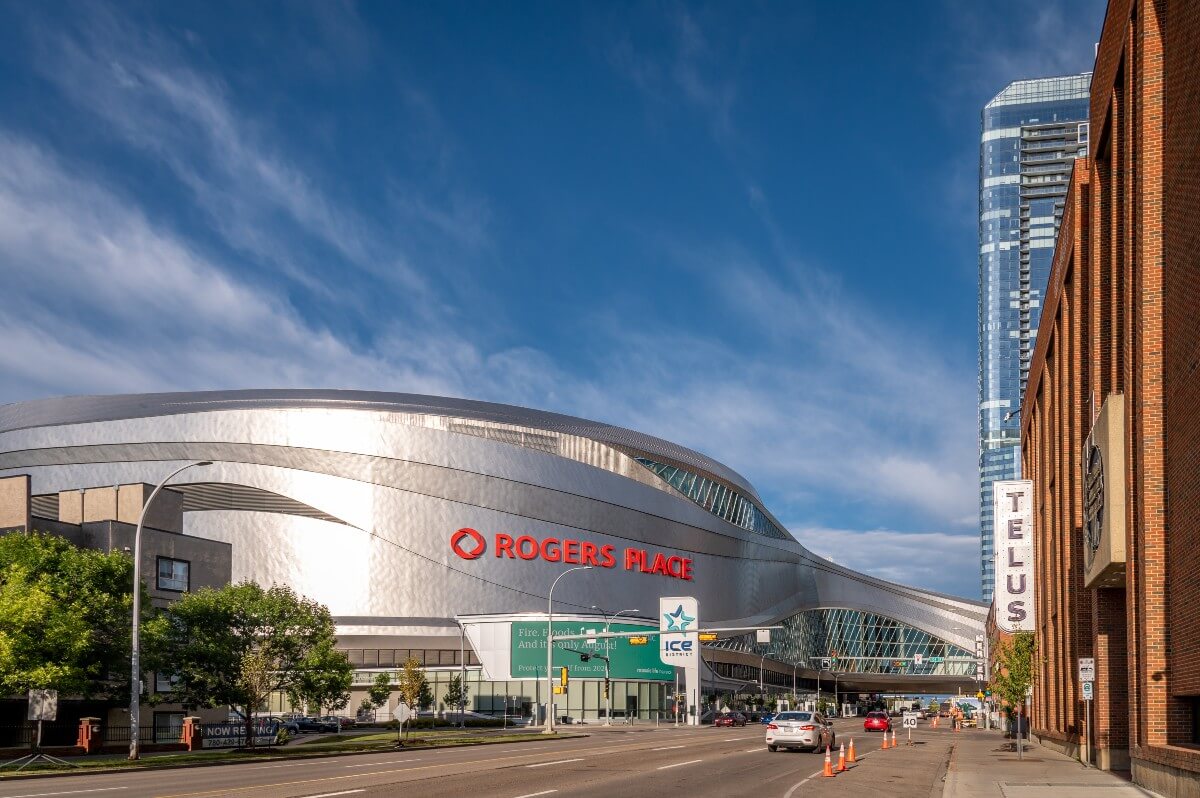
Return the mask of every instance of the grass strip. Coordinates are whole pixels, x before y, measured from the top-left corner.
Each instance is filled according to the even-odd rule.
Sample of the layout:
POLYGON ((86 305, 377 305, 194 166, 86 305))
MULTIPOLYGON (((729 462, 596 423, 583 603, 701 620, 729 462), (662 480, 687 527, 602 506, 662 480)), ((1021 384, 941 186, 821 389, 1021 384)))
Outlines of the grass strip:
POLYGON ((188 752, 147 756, 133 763, 119 755, 103 755, 93 758, 72 760, 76 767, 39 763, 17 772, 0 771, 0 781, 47 776, 66 776, 84 774, 254 763, 269 761, 313 759, 344 755, 416 750, 582 737, 588 735, 575 733, 559 733, 552 736, 538 733, 484 736, 415 735, 398 748, 395 743, 395 732, 368 734, 328 742, 321 740, 295 746, 239 751, 188 752))

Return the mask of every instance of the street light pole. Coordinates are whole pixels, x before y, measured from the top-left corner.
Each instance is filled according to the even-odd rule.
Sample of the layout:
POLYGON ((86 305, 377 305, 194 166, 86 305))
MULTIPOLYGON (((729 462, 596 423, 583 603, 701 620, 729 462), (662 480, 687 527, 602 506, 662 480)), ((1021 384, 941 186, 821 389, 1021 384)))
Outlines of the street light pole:
POLYGON ((837 685, 838 681, 838 672, 830 670, 834 676, 835 682, 834 698, 835 702, 835 716, 841 717, 841 709, 838 700, 838 689, 837 685))
POLYGON ((769 655, 773 656, 776 652, 770 651, 768 652, 764 652, 760 660, 760 679, 759 677, 760 694, 763 698, 763 704, 765 707, 765 691, 763 677, 765 657, 769 655))
POLYGON ((547 714, 545 727, 543 733, 548 734, 554 733, 553 667, 552 663, 553 643, 552 619, 553 615, 553 595, 558 582, 565 576, 573 571, 590 570, 593 566, 576 566, 561 573, 553 582, 548 596, 547 641, 547 695, 546 708, 547 714))
POLYGON ((141 681, 139 649, 140 635, 141 561, 141 538, 146 515, 154 499, 168 482, 186 469, 193 467, 205 467, 213 464, 210 460, 189 463, 175 470, 157 484, 141 509, 135 532, 133 551, 133 586, 132 603, 130 708, 130 743, 128 760, 139 760, 139 725, 141 681))
MULTIPOLYGON (((612 707, 610 666, 611 652, 604 657, 605 667, 606 716, 604 725, 611 727, 612 707)), ((610 625, 612 620, 623 614, 639 612, 637 608, 622 610, 610 616, 602 609, 594 605, 592 609, 599 609, 606 621, 605 630, 606 634, 610 633, 610 625)), ((606 638, 605 646, 608 645, 609 638, 606 638)))

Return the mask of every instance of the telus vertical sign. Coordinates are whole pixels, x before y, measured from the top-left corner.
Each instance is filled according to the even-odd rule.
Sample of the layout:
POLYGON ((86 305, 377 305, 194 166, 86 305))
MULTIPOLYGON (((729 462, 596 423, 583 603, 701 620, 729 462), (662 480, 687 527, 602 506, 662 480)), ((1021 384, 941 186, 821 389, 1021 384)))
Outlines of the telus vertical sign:
POLYGON ((993 498, 996 562, 996 582, 994 594, 997 624, 1004 632, 1034 631, 1034 605, 1033 562, 1034 554, 1032 505, 1033 495, 1032 481, 1028 480, 998 481, 993 483, 993 498))

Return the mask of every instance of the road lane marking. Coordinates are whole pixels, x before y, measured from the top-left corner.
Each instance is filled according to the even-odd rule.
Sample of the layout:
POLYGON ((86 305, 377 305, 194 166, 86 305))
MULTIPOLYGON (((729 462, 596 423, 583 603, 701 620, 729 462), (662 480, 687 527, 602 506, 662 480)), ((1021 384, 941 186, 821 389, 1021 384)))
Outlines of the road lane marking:
POLYGON ((559 760, 548 762, 526 765, 527 768, 536 768, 570 763, 574 762, 583 761, 583 758, 570 758, 572 759, 559 760))
POLYGON ((119 790, 125 790, 130 788, 124 786, 119 787, 97 788, 55 792, 50 792, 26 794, 5 797, 7 798, 40 798, 44 796, 74 795, 119 790))
POLYGON ((676 763, 668 765, 661 766, 656 769, 659 770, 667 769, 689 765, 699 763, 703 761, 702 759, 698 759, 685 762, 676 763))
POLYGON ((660 751, 680 749, 687 746, 681 745, 677 745, 673 746, 668 746, 650 749, 653 751, 660 751))
POLYGON ((749 753, 758 752, 768 750, 764 747, 760 747, 752 748, 753 749, 748 749, 744 752, 749 753))
MULTIPOLYGON (((824 770, 818 770, 801 781, 791 787, 784 796, 784 798, 791 798, 799 788, 814 778, 819 777, 824 770)), ((856 760, 860 760, 868 756, 871 752, 856 757, 856 760)))
MULTIPOLYGON (((311 778, 292 781, 252 785, 256 789, 264 790, 271 788, 290 787, 302 784, 309 784, 394 773, 413 774, 420 771, 456 766, 457 763, 450 763, 419 765, 414 767, 375 772, 348 774, 338 776, 311 778)), ((243 792, 247 788, 240 786, 183 793, 163 794, 158 798, 199 798, 199 796, 215 796, 243 792)), ((642 744, 625 742, 607 747, 584 749, 587 753, 594 755, 603 755, 618 754, 642 750, 642 744)), ((468 764, 479 765, 511 761, 516 759, 527 758, 538 754, 523 753, 472 761, 468 764)), ((443 752, 462 753, 464 749, 457 748, 436 749, 428 753, 439 753, 443 752)), ((31 796, 9 797, 12 798, 34 798, 31 796)), ((242 767, 236 764, 223 767, 242 767)))
POLYGON ((364 764, 344 765, 345 768, 360 768, 381 766, 420 761, 420 759, 413 758, 415 759, 393 760, 364 764))
POLYGON ((542 791, 539 792, 526 794, 521 796, 517 796, 516 798, 536 798, 536 796, 540 796, 547 795, 558 791, 555 789, 550 789, 542 791))
POLYGON ((352 790, 348 790, 321 794, 305 797, 308 798, 333 798, 333 796, 337 796, 353 794, 365 792, 365 789, 356 789, 352 790))

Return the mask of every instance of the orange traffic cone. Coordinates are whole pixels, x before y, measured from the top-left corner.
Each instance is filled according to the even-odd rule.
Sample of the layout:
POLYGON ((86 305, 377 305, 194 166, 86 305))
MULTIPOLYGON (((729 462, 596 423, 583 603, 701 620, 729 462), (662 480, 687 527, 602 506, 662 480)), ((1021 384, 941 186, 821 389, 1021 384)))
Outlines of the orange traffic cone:
POLYGON ((839 773, 845 772, 846 770, 845 744, 841 743, 839 751, 839 757, 837 771, 839 773))
POLYGON ((883 743, 880 750, 887 750, 889 747, 889 743, 888 734, 886 730, 883 733, 883 743))
POLYGON ((891 733, 892 740, 891 744, 891 748, 895 749, 898 745, 896 738, 896 734, 894 730, 891 733))
POLYGON ((850 743, 848 749, 848 754, 847 759, 848 763, 852 764, 856 763, 854 740, 851 736, 850 743))
POLYGON ((938 726, 938 717, 936 714, 933 719, 932 728, 937 728, 938 726))
POLYGON ((832 764, 829 745, 827 748, 824 762, 823 777, 834 777, 834 772, 832 768, 832 764))

